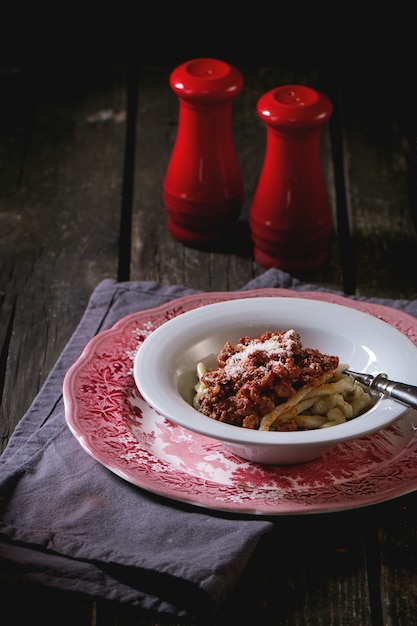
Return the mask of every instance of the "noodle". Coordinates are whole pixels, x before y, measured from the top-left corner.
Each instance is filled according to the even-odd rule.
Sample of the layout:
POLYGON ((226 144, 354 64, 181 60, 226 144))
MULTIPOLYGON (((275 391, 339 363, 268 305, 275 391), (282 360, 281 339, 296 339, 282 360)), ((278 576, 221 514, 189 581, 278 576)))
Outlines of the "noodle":
POLYGON ((315 349, 304 347, 298 334, 292 329, 287 331, 267 332, 256 338, 242 337, 237 344, 226 343, 217 356, 217 368, 209 371, 202 361, 197 364, 197 381, 193 403, 194 408, 213 419, 238 426, 265 431, 289 431, 325 428, 339 424, 356 417, 370 408, 374 402, 365 387, 343 371, 349 365, 339 363, 339 357, 324 354, 315 349))

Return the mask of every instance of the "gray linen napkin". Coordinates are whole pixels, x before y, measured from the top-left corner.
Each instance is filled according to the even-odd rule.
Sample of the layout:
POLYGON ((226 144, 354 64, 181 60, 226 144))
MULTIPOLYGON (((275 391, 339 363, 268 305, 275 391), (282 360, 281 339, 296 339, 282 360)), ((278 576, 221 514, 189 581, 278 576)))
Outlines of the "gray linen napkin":
MULTIPOLYGON (((131 604, 153 613, 184 618, 213 614, 231 593, 262 536, 274 529, 274 522, 261 518, 246 518, 199 509, 159 498, 124 481, 97 462, 82 449, 66 425, 62 395, 62 383, 67 370, 77 359, 90 338, 132 312, 152 308, 195 291, 179 286, 164 286, 154 282, 118 282, 107 279, 97 286, 80 323, 34 402, 17 427, 0 461, 0 558, 5 569, 13 572, 13 578, 62 589, 82 592, 94 596, 131 604)), ((247 284, 244 290, 268 287, 283 287, 299 291, 312 290, 331 291, 305 284, 279 270, 271 269, 247 284)), ((400 309, 417 317, 417 301, 374 299, 370 300, 400 309)))

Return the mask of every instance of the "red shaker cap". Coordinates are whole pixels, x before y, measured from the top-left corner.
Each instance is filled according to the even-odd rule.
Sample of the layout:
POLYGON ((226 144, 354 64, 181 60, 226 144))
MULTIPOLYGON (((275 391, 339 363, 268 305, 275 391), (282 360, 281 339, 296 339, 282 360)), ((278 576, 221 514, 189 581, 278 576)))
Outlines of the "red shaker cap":
POLYGON ((210 58, 199 58, 183 63, 173 70, 170 76, 170 85, 173 91, 181 98, 192 100, 201 99, 206 102, 226 100, 234 98, 242 89, 244 83, 243 76, 239 70, 231 65, 221 60, 210 58))
POLYGON ((333 106, 329 99, 324 94, 313 89, 302 85, 286 85, 274 89, 266 93, 259 99, 257 107, 258 114, 268 125, 278 128, 283 127, 287 130, 291 128, 298 129, 304 129, 320 126, 326 122, 330 117, 333 111, 333 106))

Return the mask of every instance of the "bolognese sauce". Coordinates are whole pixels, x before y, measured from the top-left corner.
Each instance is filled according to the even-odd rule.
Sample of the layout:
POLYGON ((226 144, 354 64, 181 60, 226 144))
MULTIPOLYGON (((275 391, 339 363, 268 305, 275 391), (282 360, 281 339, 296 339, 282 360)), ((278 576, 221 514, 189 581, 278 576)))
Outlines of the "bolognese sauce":
MULTIPOLYGON (((299 333, 292 329, 274 332, 268 331, 256 338, 242 336, 236 344, 227 342, 217 356, 217 369, 205 371, 200 378, 205 390, 198 398, 198 411, 218 421, 251 429, 259 429, 262 417, 271 412, 276 406, 289 400, 302 388, 307 386, 313 388, 323 383, 323 376, 336 370, 339 364, 339 357, 325 354, 316 349, 303 347, 299 333)), ((298 426, 295 420, 287 420, 280 430, 297 430, 298 426)))

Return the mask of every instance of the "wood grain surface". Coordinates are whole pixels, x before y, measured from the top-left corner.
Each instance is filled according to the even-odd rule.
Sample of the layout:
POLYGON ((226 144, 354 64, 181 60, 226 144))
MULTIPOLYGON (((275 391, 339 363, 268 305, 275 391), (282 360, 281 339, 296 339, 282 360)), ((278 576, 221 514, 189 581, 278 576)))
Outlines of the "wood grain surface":
MULTIPOLYGON (((408 158, 413 129, 408 93, 398 100, 398 76, 387 91, 387 77, 381 70, 370 79, 366 69, 333 71, 328 68, 287 69, 268 63, 240 65, 246 83, 233 108, 233 131, 245 183, 245 200, 238 232, 224 249, 202 251, 185 246, 168 235, 161 188, 177 132, 179 103, 167 84, 172 65, 115 64, 77 67, 19 67, 0 71, 0 441, 2 450, 34 398, 80 320, 92 290, 103 279, 157 281, 211 291, 237 290, 265 270, 254 263, 247 223, 251 203, 265 155, 266 130, 256 112, 256 102, 265 91, 282 84, 301 83, 326 92, 334 103, 334 113, 322 136, 322 164, 336 223, 327 263, 317 271, 296 276, 302 280, 356 295, 408 299, 416 297, 417 240, 409 189, 408 158)), ((221 625, 248 623, 289 625, 394 626, 414 624, 417 599, 417 500, 414 493, 397 500, 364 510, 276 520, 276 532, 260 545, 228 603, 212 624, 221 625)), ((1 624, 22 624, 27 610, 43 624, 111 625, 156 625, 162 623, 131 608, 83 596, 13 584, 13 572, 2 563, 0 582, 2 587, 1 624)))

